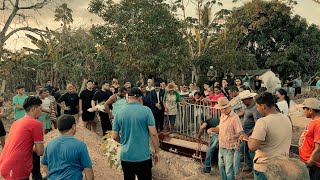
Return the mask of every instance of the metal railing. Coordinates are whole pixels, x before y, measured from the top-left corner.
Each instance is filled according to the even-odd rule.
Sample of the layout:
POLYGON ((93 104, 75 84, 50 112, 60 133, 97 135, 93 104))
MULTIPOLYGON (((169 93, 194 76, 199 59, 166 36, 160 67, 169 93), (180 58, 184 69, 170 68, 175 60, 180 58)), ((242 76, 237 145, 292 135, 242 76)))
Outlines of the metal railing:
MULTIPOLYGON (((219 119, 221 114, 220 110, 215 109, 211 103, 206 103, 202 102, 199 104, 193 104, 192 101, 186 100, 187 104, 181 103, 178 104, 178 113, 176 122, 175 127, 176 125, 176 131, 180 134, 182 134, 188 136, 197 136, 197 134, 202 123, 207 120, 212 118, 216 118, 219 119)), ((207 135, 206 131, 203 136, 204 141, 205 140, 207 135)))

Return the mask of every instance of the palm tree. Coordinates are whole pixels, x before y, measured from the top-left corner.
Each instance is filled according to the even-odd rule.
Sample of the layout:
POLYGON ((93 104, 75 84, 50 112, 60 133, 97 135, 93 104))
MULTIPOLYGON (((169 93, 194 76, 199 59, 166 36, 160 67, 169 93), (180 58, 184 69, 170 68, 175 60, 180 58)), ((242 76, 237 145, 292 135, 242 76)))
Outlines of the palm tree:
POLYGON ((64 3, 58 7, 55 11, 55 16, 54 14, 55 19, 53 20, 57 21, 61 21, 64 23, 62 24, 64 29, 65 30, 67 25, 70 24, 74 23, 73 22, 72 14, 72 10, 70 9, 66 3, 64 3))

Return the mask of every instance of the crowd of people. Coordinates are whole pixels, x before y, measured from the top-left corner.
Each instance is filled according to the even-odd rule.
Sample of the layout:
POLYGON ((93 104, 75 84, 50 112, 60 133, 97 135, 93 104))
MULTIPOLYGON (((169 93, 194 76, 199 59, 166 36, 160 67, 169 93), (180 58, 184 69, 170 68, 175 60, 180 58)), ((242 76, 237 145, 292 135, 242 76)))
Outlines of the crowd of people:
MULTIPOLYGON (((34 179, 42 179, 40 168, 40 161, 44 168, 48 179, 82 179, 82 171, 87 179, 94 179, 92 164, 85 143, 73 137, 76 132, 76 125, 81 119, 85 127, 96 132, 96 123, 100 122, 103 137, 107 131, 112 131, 112 137, 121 143, 121 150, 120 157, 125 179, 133 179, 136 175, 140 179, 151 179, 152 160, 156 163, 160 160, 158 133, 164 130, 175 131, 176 120, 178 113, 178 104, 185 105, 189 102, 193 104, 209 106, 221 112, 221 117, 205 120, 201 126, 198 133, 199 138, 205 133, 209 134, 210 141, 203 169, 203 173, 210 173, 214 158, 214 153, 218 143, 218 165, 222 179, 227 180, 238 179, 241 175, 240 165, 242 158, 245 163, 244 172, 253 172, 255 179, 261 180, 268 179, 269 175, 267 171, 269 164, 276 160, 282 161, 286 159, 292 163, 305 163, 304 169, 297 169, 302 172, 308 167, 310 177, 303 178, 317 179, 320 175, 320 101, 313 98, 306 99, 302 106, 306 116, 313 119, 301 136, 300 149, 301 162, 292 161, 288 159, 292 136, 292 122, 288 115, 290 104, 290 93, 281 88, 270 94, 263 86, 263 82, 259 76, 255 77, 254 86, 250 87, 250 77, 247 75, 241 78, 231 75, 227 78, 220 81, 211 79, 200 88, 196 83, 183 84, 179 87, 173 82, 155 82, 151 79, 147 79, 147 85, 138 82, 134 88, 128 81, 122 87, 116 78, 110 85, 107 81, 101 82, 99 88, 91 79, 86 82, 86 87, 78 94, 71 83, 66 85, 67 92, 61 96, 52 85, 51 81, 47 81, 44 87, 38 89, 35 96, 26 96, 24 85, 16 88, 17 95, 13 97, 14 121, 5 143, 5 131, 1 120, 0 127, 1 142, 3 147, 0 158, 0 167, 1 175, 7 179, 28 179, 31 172, 34 179), (53 129, 58 129, 62 135, 52 140, 44 149, 43 136, 53 129), (150 153, 149 138, 154 146, 154 152, 150 153)), ((0 97, 0 118, 4 116, 2 108, 4 99, 0 97)), ((297 177, 301 177, 305 173, 298 173, 297 177)))

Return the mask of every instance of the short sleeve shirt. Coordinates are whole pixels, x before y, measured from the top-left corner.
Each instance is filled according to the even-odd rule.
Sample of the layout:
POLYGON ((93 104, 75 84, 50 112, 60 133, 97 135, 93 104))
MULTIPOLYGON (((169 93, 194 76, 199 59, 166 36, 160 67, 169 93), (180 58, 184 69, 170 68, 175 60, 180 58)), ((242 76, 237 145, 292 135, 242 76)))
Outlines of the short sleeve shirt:
POLYGON ((120 141, 121 145, 120 158, 121 161, 134 162, 139 162, 144 161, 150 159, 149 138, 149 131, 148 126, 155 126, 155 121, 152 112, 149 108, 138 103, 134 102, 135 103, 129 103, 122 108, 116 115, 113 124, 113 131, 121 133, 121 137, 120 141))
POLYGON ((215 118, 212 118, 207 120, 203 123, 206 123, 207 124, 206 129, 207 130, 211 128, 216 127, 219 125, 220 120, 215 118))
POLYGON ((261 172, 266 172, 267 167, 267 163, 275 159, 283 159, 289 157, 289 151, 291 143, 292 137, 292 125, 290 120, 287 115, 280 113, 275 114, 271 114, 258 120, 255 126, 252 135, 249 137, 251 138, 262 141, 262 142, 259 148, 256 152, 254 159, 254 169, 261 172))
POLYGON ((84 111, 90 108, 91 108, 91 102, 96 91, 95 90, 91 90, 91 91, 87 89, 83 90, 80 94, 80 98, 82 101, 82 107, 84 111))
POLYGON ((82 175, 82 171, 86 168, 92 168, 92 162, 88 153, 87 147, 85 143, 71 136, 62 135, 50 141, 46 147, 42 158, 41 163, 48 166, 48 179, 63 179, 76 180, 83 179, 82 175))
POLYGON ((255 125, 255 118, 257 121, 260 117, 261 119, 261 114, 259 112, 256 107, 256 104, 254 103, 245 110, 243 124, 244 133, 247 134, 251 132, 255 125))
POLYGON ((6 141, 6 145, 2 151, 0 158, 0 169, 1 175, 7 179, 24 179, 28 178, 32 169, 32 157, 33 147, 35 143, 43 143, 43 126, 41 122, 37 120, 30 117, 22 117, 19 121, 15 121, 11 127, 10 132, 6 141))
MULTIPOLYGON (((299 143, 299 149, 300 159, 304 162, 306 163, 310 158, 312 153, 315 148, 315 143, 316 143, 320 144, 320 118, 318 119, 312 120, 310 123, 303 132, 300 138, 299 143)), ((319 161, 314 164, 318 167, 320 167, 320 161, 319 161)))
POLYGON ((23 117, 24 117, 25 113, 25 110, 23 109, 16 109, 15 105, 17 105, 22 106, 25 100, 28 96, 25 95, 21 96, 17 95, 13 97, 13 101, 14 115, 15 120, 17 120, 23 117))
POLYGON ((231 111, 229 115, 226 115, 222 114, 220 119, 219 128, 219 145, 221 148, 232 149, 238 148, 238 139, 234 137, 236 136, 236 135, 243 131, 243 129, 239 118, 237 114, 232 111, 231 111))
POLYGON ((93 99, 94 101, 98 101, 98 103, 104 102, 108 100, 113 94, 112 91, 109 90, 105 91, 99 90, 94 94, 93 99))
POLYGON ((57 101, 58 103, 65 102, 65 105, 71 109, 69 110, 65 110, 64 113, 67 114, 74 115, 78 113, 78 108, 77 110, 79 103, 79 99, 78 94, 74 93, 66 93, 60 97, 57 101))
MULTIPOLYGON (((221 93, 218 95, 217 95, 214 93, 212 94, 208 97, 209 99, 215 101, 217 101, 221 98, 226 96, 222 93, 221 93)), ((216 103, 212 103, 213 108, 214 107, 216 103)))

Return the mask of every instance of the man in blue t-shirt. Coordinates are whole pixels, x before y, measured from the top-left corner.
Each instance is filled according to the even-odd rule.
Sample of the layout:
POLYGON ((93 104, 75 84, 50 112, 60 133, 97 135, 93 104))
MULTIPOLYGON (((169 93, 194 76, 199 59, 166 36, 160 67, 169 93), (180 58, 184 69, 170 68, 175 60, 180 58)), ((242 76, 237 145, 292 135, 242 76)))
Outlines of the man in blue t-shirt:
POLYGON ((44 166, 44 170, 48 175, 49 180, 63 179, 76 180, 83 179, 82 175, 82 171, 84 171, 85 177, 86 180, 93 180, 94 176, 92 168, 92 163, 85 143, 73 137, 76 132, 76 128, 75 119, 72 115, 65 114, 58 119, 57 125, 59 130, 61 134, 60 136, 50 141, 46 147, 41 162, 44 166))
POLYGON ((113 127, 112 138, 118 141, 120 140, 121 145, 120 158, 125 180, 135 179, 136 175, 138 179, 151 180, 152 178, 152 172, 151 174, 152 163, 149 146, 149 137, 150 135, 155 151, 153 158, 156 164, 159 160, 159 141, 157 131, 155 125, 155 120, 151 111, 150 108, 141 105, 143 92, 138 88, 132 88, 128 94, 128 104, 123 107, 116 115, 113 123, 113 127), (119 135, 121 132, 121 140, 119 135))

